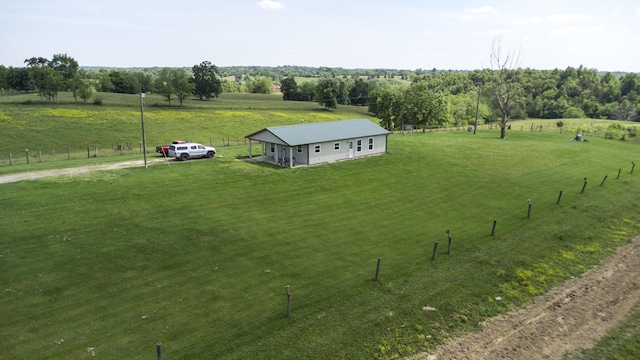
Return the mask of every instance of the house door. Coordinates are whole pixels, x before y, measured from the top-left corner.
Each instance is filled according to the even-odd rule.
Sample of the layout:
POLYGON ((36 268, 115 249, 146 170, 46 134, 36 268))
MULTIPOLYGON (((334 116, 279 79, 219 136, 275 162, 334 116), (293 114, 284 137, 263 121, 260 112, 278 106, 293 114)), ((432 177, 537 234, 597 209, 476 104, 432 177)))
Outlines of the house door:
POLYGON ((348 158, 353 158, 354 156, 354 143, 353 141, 349 141, 348 156, 348 158))

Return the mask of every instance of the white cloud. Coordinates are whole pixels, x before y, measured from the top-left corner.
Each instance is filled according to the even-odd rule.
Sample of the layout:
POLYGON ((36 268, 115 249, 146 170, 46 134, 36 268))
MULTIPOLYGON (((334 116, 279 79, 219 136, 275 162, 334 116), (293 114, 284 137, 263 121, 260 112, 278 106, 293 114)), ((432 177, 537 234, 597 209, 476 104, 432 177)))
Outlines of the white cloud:
POLYGON ((539 17, 531 17, 526 19, 522 18, 518 18, 512 21, 513 24, 517 25, 521 25, 538 24, 542 23, 542 19, 539 17))
POLYGON ((565 28, 551 29, 550 32, 555 35, 560 36, 580 36, 593 34, 602 32, 603 28, 599 27, 569 27, 565 28))
POLYGON ((465 8, 464 11, 466 13, 481 13, 494 12, 498 11, 494 8, 490 6, 483 6, 485 7, 477 8, 472 8, 474 9, 469 8, 465 8))
POLYGON ((258 6, 264 9, 268 9, 271 10, 276 9, 280 9, 285 8, 283 4, 279 2, 270 0, 263 0, 258 3, 258 6))
POLYGON ((483 36, 487 35, 494 36, 498 36, 510 33, 513 31, 509 29, 496 29, 494 30, 482 31, 473 33, 473 36, 483 36))
POLYGON ((560 23, 564 23, 580 21, 588 20, 592 19, 590 15, 576 14, 568 14, 560 15, 562 14, 558 14, 554 15, 550 15, 548 18, 550 21, 560 23))

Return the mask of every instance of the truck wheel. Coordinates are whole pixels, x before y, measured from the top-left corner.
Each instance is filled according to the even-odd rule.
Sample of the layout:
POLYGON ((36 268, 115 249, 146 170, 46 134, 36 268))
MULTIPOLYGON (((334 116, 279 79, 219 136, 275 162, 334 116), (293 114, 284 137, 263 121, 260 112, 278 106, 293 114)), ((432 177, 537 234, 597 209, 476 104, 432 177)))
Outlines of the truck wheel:
POLYGON ((182 153, 184 154, 181 154, 180 158, 182 161, 186 161, 189 160, 189 155, 186 153, 182 153))
POLYGON ((210 152, 207 152, 207 157, 209 158, 213 158, 215 154, 216 153, 212 151, 208 151, 210 152))

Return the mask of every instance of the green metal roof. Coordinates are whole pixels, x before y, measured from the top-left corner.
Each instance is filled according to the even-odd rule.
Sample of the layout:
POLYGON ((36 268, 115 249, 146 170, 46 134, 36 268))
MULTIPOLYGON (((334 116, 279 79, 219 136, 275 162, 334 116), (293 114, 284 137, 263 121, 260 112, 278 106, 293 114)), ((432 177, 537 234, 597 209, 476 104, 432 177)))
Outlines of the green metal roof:
POLYGON ((302 124, 274 127, 269 127, 255 133, 245 136, 251 140, 266 141, 270 138, 269 133, 282 141, 284 145, 294 146, 319 143, 340 140, 372 136, 389 134, 390 132, 367 119, 358 119, 316 123, 302 124))

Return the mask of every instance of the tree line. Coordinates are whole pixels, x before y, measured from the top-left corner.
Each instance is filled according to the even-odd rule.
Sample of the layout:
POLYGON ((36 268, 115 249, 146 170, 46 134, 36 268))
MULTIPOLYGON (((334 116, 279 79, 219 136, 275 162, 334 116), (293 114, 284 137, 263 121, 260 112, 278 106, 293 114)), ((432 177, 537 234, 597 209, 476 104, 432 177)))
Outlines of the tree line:
POLYGON ((604 73, 584 67, 548 70, 537 70, 526 68, 497 68, 468 71, 369 69, 344 69, 340 68, 291 66, 268 67, 250 66, 218 67, 206 60, 189 68, 99 69, 80 68, 77 62, 66 54, 56 54, 50 59, 35 57, 24 60, 25 67, 0 67, 0 91, 37 92, 43 101, 54 101, 59 91, 70 91, 76 100, 88 101, 96 92, 128 93, 151 92, 161 94, 169 104, 176 99, 181 105, 185 99, 192 96, 202 100, 218 97, 223 92, 271 93, 279 85, 284 101, 315 101, 327 109, 342 105, 365 106, 389 129, 398 129, 407 124, 429 127, 458 126, 495 121, 505 125, 508 119, 540 118, 547 119, 576 118, 590 118, 640 121, 640 76, 635 73, 604 73), (507 85, 508 107, 503 106, 498 95, 498 84, 507 85))
POLYGON ((216 97, 223 91, 223 85, 218 73, 217 67, 207 60, 194 66, 188 71, 184 68, 154 68, 150 70, 133 70, 101 69, 94 71, 80 68, 77 61, 66 54, 55 54, 50 60, 43 57, 33 57, 24 61, 25 67, 7 67, 0 65, 0 91, 37 92, 43 101, 53 101, 57 98, 57 94, 62 91, 68 91, 72 93, 75 100, 81 99, 85 102, 97 92, 105 92, 131 94, 151 92, 161 94, 171 106, 172 99, 177 99, 181 105, 188 96, 195 96, 201 100, 216 97))
POLYGON ((281 88, 284 100, 296 101, 316 101, 326 108, 333 108, 340 104, 368 106, 369 110, 381 119, 387 128, 399 128, 404 124, 422 125, 428 127, 471 124, 476 121, 476 112, 480 122, 501 122, 510 119, 540 118, 545 119, 578 118, 610 119, 632 121, 640 121, 640 76, 635 73, 616 75, 610 72, 602 74, 595 69, 580 67, 576 68, 570 67, 564 70, 538 70, 518 68, 484 69, 469 71, 433 71, 414 76, 411 81, 400 82, 395 78, 390 81, 374 77, 351 77, 323 78, 299 84, 294 76, 282 79, 281 88), (502 95, 508 94, 508 102, 501 105, 499 84, 504 86, 502 95))

